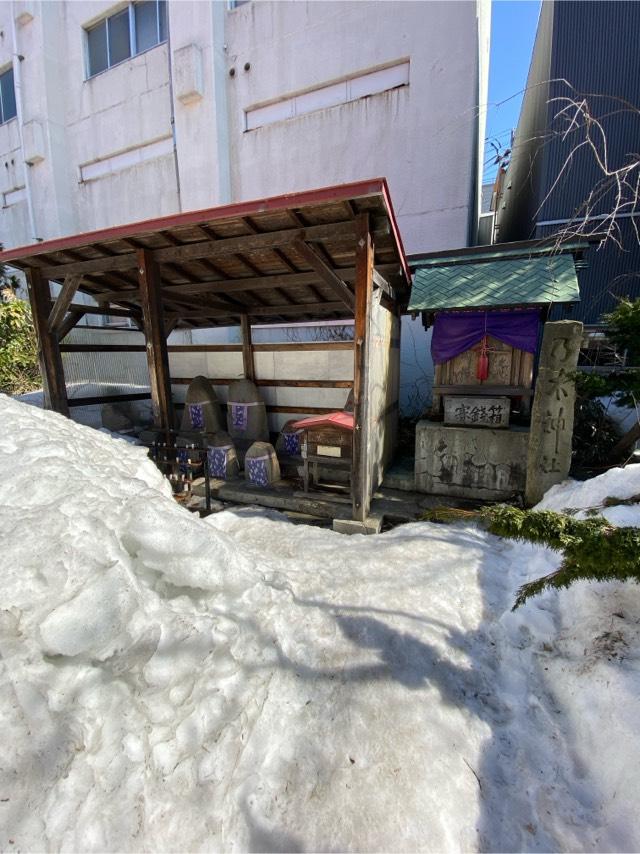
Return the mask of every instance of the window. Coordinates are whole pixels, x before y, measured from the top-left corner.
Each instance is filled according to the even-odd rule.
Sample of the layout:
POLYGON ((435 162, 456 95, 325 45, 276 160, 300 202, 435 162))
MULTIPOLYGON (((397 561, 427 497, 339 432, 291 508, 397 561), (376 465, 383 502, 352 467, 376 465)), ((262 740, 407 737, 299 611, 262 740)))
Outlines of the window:
POLYGON ((100 72, 165 41, 167 37, 166 0, 142 0, 141 2, 133 3, 87 30, 87 50, 88 78, 100 73, 100 72))
POLYGON ((15 117, 17 113, 14 83, 13 68, 10 68, 0 75, 0 123, 4 123, 15 117))

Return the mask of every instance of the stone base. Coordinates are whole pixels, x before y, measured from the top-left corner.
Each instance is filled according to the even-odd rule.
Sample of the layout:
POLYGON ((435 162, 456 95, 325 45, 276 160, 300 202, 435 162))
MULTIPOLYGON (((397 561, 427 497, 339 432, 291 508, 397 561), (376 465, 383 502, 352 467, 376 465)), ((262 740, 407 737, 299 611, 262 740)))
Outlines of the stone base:
POLYGON ((411 492, 415 492, 415 465, 414 456, 409 457, 405 457, 395 460, 391 466, 386 469, 383 480, 383 486, 388 488, 411 492))
POLYGON ((529 431, 525 428, 512 428, 508 430, 446 426, 441 423, 423 420, 418 423, 416 429, 415 488, 421 492, 484 500, 506 500, 523 493, 525 489, 529 431))
POLYGON ((359 521, 340 519, 334 519, 332 527, 334 531, 344 534, 380 534, 382 526, 382 516, 370 516, 365 519, 364 523, 359 521))

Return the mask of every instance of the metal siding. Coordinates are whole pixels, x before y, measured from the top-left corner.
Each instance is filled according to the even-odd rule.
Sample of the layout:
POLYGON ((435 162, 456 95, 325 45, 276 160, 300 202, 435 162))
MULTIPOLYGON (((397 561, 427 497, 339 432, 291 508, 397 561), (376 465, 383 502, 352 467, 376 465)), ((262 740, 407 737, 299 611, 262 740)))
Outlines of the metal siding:
MULTIPOLYGON (((555 188, 551 189, 573 144, 554 135, 544 146, 541 182, 516 180, 526 157, 530 158, 531 138, 544 132, 543 125, 531 129, 533 92, 546 89, 546 81, 551 80, 550 97, 569 94, 571 90, 561 80, 569 81, 578 92, 625 99, 640 108, 640 3, 602 0, 577 0, 573 2, 556 2, 545 0, 517 133, 512 167, 507 178, 514 176, 513 188, 505 193, 506 209, 498 211, 500 240, 517 240, 554 235, 561 229, 561 225, 535 227, 534 223, 571 218, 601 177, 592 155, 585 150, 576 155, 571 169, 555 188), (553 35, 541 39, 541 32, 553 18, 553 35), (544 75, 544 64, 551 44, 551 59, 548 74, 544 75), (521 152, 516 146, 523 139, 521 152)), ((640 248, 628 218, 619 220, 623 251, 611 244, 600 250, 592 249, 587 253, 588 267, 577 272, 582 302, 572 308, 558 306, 553 311, 552 317, 567 317, 597 324, 602 314, 614 308, 617 296, 640 297, 640 248)), ((620 104, 607 97, 589 98, 594 115, 600 116, 607 135, 609 162, 614 168, 622 164, 628 156, 639 151, 640 115, 630 111, 619 112, 620 104), (613 106, 617 114, 604 116, 613 106)), ((550 122, 557 108, 550 102, 548 109, 550 122)), ((606 196, 601 202, 600 213, 607 210, 606 196)))
MULTIPOLYGON (((585 253, 586 268, 577 270, 580 298, 580 303, 572 307, 554 307, 552 319, 564 318, 578 320, 588 324, 599 323, 602 314, 614 309, 620 297, 640 298, 640 248, 629 220, 622 220, 620 224, 624 249, 620 250, 615 244, 611 243, 599 249, 595 245, 585 253)), ((552 226, 539 230, 540 235, 550 235, 553 231, 552 226)))
MULTIPOLYGON (((586 93, 591 111, 601 121, 607 137, 607 147, 610 166, 617 168, 624 163, 630 154, 637 152, 640 135, 640 114, 625 109, 621 112, 621 103, 609 96, 640 106, 640 53, 637 48, 640 37, 640 2, 602 2, 598 0, 556 3, 554 42, 552 54, 550 98, 575 96, 562 80, 570 82, 579 93, 586 93)), ((592 152, 586 148, 574 155, 572 166, 544 204, 536 220, 545 221, 570 217, 579 207, 602 176, 592 152)), ((571 150, 584 136, 580 133, 563 140, 555 135, 547 146, 545 177, 538 205, 551 189, 571 150)), ((597 212, 607 211, 607 199, 604 198, 597 212)), ((557 108, 550 102, 550 120, 557 108)), ((559 130, 561 125, 557 122, 553 127, 559 130)))

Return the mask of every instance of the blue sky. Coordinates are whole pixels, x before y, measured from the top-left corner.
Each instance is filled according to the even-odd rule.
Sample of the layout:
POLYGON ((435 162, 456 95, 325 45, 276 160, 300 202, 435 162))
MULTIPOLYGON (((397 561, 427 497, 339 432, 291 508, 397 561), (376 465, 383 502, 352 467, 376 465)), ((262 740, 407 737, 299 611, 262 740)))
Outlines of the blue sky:
MULTIPOLYGON (((503 149, 509 146, 511 128, 516 128, 522 99, 522 91, 525 87, 540 8, 540 0, 492 0, 492 13, 491 46, 487 124, 487 139, 493 140, 503 149)), ((494 152, 488 140, 485 148, 484 182, 493 181, 497 167, 491 163, 490 155, 494 152)))

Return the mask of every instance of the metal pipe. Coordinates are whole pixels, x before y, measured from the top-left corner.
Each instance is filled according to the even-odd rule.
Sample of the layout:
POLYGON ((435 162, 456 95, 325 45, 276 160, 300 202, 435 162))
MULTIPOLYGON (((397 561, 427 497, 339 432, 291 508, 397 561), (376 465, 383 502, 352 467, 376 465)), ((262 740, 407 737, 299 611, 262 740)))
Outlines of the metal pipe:
POLYGON ((31 186, 30 167, 25 158, 23 131, 21 64, 23 58, 17 51, 17 39, 15 5, 14 0, 11 1, 12 61, 15 97, 16 103, 16 117, 17 121, 21 155, 23 164, 29 224, 32 242, 41 242, 42 238, 38 237, 36 227, 31 186))
POLYGON ((177 137, 175 115, 174 96, 173 73, 172 69, 173 61, 171 46, 171 33, 169 9, 171 4, 167 3, 166 12, 167 41, 168 61, 168 72, 170 107, 170 120, 173 144, 173 153, 178 203, 178 211, 182 212, 181 187, 177 146, 177 137))

